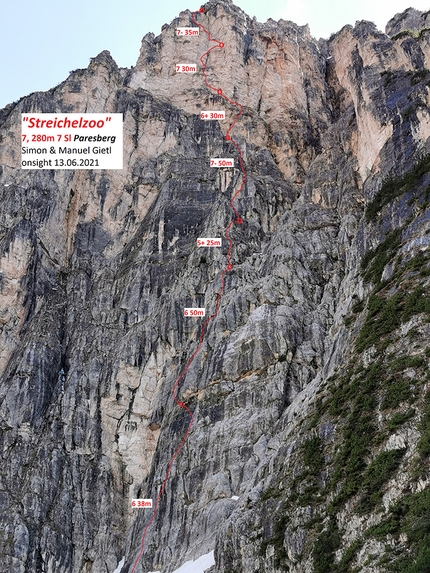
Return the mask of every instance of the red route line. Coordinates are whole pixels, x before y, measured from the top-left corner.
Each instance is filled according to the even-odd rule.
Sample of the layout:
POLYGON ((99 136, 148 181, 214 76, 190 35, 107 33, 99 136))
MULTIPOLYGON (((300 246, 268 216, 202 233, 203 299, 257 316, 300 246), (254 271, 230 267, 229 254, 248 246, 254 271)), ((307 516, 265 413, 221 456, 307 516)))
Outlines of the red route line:
POLYGON ((142 535, 140 551, 135 560, 131 570, 134 573, 145 548, 145 539, 148 531, 154 520, 158 510, 160 500, 164 491, 174 463, 178 455, 182 449, 186 441, 194 423, 194 417, 191 411, 184 402, 179 400, 177 396, 178 385, 184 377, 202 346, 205 332, 210 321, 218 315, 220 300, 225 288, 225 275, 234 268, 231 262, 231 252, 233 247, 233 243, 229 235, 229 232, 234 223, 239 224, 243 222, 233 202, 243 189, 247 179, 247 174, 243 164, 243 156, 240 147, 230 134, 243 112, 243 108, 241 104, 228 98, 221 89, 210 85, 207 79, 206 68, 206 62, 202 59, 208 56, 211 51, 218 48, 223 49, 224 43, 211 37, 209 33, 204 26, 195 20, 195 15, 199 13, 204 13, 204 8, 202 7, 198 10, 191 13, 192 21, 205 32, 210 42, 216 42, 217 45, 213 46, 200 57, 200 61, 203 67, 204 82, 208 88, 215 92, 229 103, 239 108, 239 112, 230 126, 227 131, 224 139, 231 142, 237 150, 239 158, 239 164, 243 175, 241 184, 230 200, 229 204, 234 212, 235 218, 226 226, 225 235, 229 243, 228 251, 226 256, 227 260, 227 264, 220 277, 221 286, 217 295, 214 312, 203 324, 199 338, 199 343, 196 349, 189 359, 185 367, 177 379, 171 391, 172 396, 176 404, 182 409, 186 410, 190 417, 190 422, 183 438, 170 461, 161 487, 155 501, 155 506, 151 518, 146 527, 142 535))

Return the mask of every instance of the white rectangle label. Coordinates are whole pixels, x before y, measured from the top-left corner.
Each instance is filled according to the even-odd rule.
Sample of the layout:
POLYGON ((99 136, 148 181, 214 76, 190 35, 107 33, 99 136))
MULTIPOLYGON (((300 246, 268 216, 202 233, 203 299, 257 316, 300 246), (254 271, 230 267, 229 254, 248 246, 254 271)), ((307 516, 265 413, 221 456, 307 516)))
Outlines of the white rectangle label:
POLYGON ((220 247, 222 243, 222 242, 221 238, 198 238, 197 241, 197 246, 200 247, 220 247))
POLYGON ((201 111, 200 115, 200 119, 205 120, 224 120, 225 118, 225 111, 203 110, 205 111, 201 111))
POLYGON ((123 169, 123 113, 109 114, 87 113, 79 114, 25 113, 21 115, 21 169, 123 169))
POLYGON ((199 34, 199 28, 197 27, 178 27, 177 30, 177 36, 198 36, 199 34))
POLYGON ((234 167, 234 159, 232 158, 211 158, 210 161, 210 166, 213 167, 234 167))
POLYGON ((194 73, 198 70, 195 64, 176 64, 176 72, 179 73, 194 73))
POLYGON ((205 308, 184 308, 184 317, 193 316, 205 316, 205 308))
POLYGON ((132 499, 131 504, 132 508, 152 508, 153 503, 152 499, 132 499))

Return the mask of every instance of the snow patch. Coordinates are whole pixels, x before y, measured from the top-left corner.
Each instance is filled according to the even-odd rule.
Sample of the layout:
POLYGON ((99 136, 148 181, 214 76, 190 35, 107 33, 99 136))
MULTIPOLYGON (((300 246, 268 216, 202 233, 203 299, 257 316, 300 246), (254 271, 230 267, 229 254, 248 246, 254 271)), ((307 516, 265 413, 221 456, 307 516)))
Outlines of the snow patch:
POLYGON ((196 561, 188 561, 173 573, 202 573, 213 565, 215 564, 214 555, 214 551, 211 552, 198 558, 196 561))
POLYGON ((231 499, 236 501, 237 500, 239 499, 239 496, 232 496, 231 499))
POLYGON ((120 573, 125 563, 125 555, 118 564, 118 565, 114 572, 112 573, 120 573))

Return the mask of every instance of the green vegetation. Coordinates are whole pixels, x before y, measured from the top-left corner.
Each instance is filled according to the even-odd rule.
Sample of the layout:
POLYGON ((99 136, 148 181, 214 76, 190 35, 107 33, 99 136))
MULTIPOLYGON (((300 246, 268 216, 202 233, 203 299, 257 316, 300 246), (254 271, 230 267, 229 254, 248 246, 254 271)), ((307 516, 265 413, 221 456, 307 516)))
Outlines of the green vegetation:
POLYGON ((308 439, 303 443, 301 449, 303 453, 303 460, 305 467, 304 471, 293 480, 292 487, 292 495, 291 499, 297 502, 301 506, 306 506, 315 504, 315 495, 319 493, 320 489, 319 482, 319 478, 320 474, 325 467, 325 463, 323 451, 323 441, 317 436, 308 439))
POLYGON ((356 554, 363 544, 363 539, 357 539, 347 548, 343 554, 341 559, 336 569, 336 573, 346 573, 349 571, 349 567, 350 563, 354 558, 356 554))
POLYGON ((421 457, 424 458, 428 457, 430 454, 430 392, 425 395, 425 405, 423 414, 420 426, 421 435, 420 439, 418 443, 418 451, 421 457))
POLYGON ((411 85, 415 85, 427 79, 429 74, 430 74, 430 70, 424 68, 411 73, 411 85))
POLYGON ((360 353, 375 344, 380 347, 383 342, 383 338, 398 328, 402 322, 398 311, 402 298, 401 292, 390 298, 384 298, 374 294, 369 297, 368 312, 363 326, 356 341, 356 349, 360 353))
POLYGON ((377 525, 368 529, 364 535, 368 538, 384 539, 387 535, 396 536, 401 533, 406 534, 411 553, 408 557, 392 555, 392 550, 382 559, 389 567, 388 571, 395 573, 430 573, 430 491, 428 489, 402 498, 390 508, 390 515, 377 525))
POLYGON ((393 415, 388 421, 386 425, 387 431, 391 433, 395 431, 399 427, 414 416, 415 412, 413 409, 410 409, 406 412, 400 412, 393 415))
POLYGON ((338 385, 331 388, 328 410, 329 414, 346 418, 343 425, 342 440, 342 445, 334 460, 334 465, 330 488, 333 489, 342 481, 342 486, 339 493, 333 501, 333 510, 350 497, 358 492, 361 486, 363 473, 366 468, 366 457, 369 453, 376 430, 374 423, 374 412, 377 405, 376 392, 386 373, 381 364, 376 363, 354 374, 349 370, 341 380, 338 385))
POLYGON ((409 540, 413 542, 419 542, 430 536, 430 489, 426 489, 416 494, 412 495, 399 503, 398 511, 404 514, 403 526, 402 529, 407 535, 409 540))
POLYGON ((366 349, 375 344, 380 348, 384 348, 387 345, 383 338, 394 331, 403 323, 408 321, 413 315, 421 313, 430 314, 430 299, 426 296, 426 291, 422 285, 418 285, 412 292, 399 291, 391 297, 385 297, 378 294, 373 294, 369 297, 368 310, 365 322, 360 332, 356 342, 356 347, 358 352, 362 352, 366 349))
MULTIPOLYGON (((430 345, 425 349, 425 327, 420 320, 408 331, 407 344, 402 353, 398 329, 415 315, 420 314, 430 323, 430 299, 426 282, 421 279, 430 275, 430 253, 420 252, 409 260, 400 251, 404 228, 398 228, 388 233, 380 245, 366 254, 362 262, 363 278, 374 286, 373 293, 362 301, 356 296, 349 316, 344 323, 359 322, 358 313, 362 313, 363 324, 356 341, 356 352, 353 359, 320 388, 312 417, 306 425, 306 438, 297 452, 300 457, 295 466, 288 504, 288 516, 299 506, 306 506, 307 521, 301 525, 307 529, 309 541, 303 552, 311 551, 315 573, 359 573, 354 561, 366 539, 377 539, 388 544, 384 556, 373 555, 368 558, 387 573, 429 573, 430 553, 430 498, 428 494, 405 491, 387 515, 381 503, 388 481, 395 479, 400 466, 410 473, 412 482, 428 472, 428 460, 430 456, 430 391, 422 408, 422 382, 430 380, 428 364, 430 345), (381 514, 382 522, 362 532, 362 536, 346 548, 337 524, 337 515, 347 502, 356 514, 381 514), (417 447, 417 455, 405 457, 405 449, 381 451, 388 436, 417 415, 423 410, 419 428, 421 434, 417 447), (358 355, 374 345, 377 351, 370 366, 364 367, 358 355), (389 280, 382 280, 382 274, 388 263, 394 264, 389 280), (324 418, 329 421, 324 432, 309 431, 320 427, 324 418), (397 349, 390 354, 385 351, 392 342, 397 349), (320 436, 330 436, 326 443, 320 436), (403 533, 407 542, 398 538, 403 533), (335 553, 341 556, 335 561, 335 553)), ((277 568, 286 567, 285 534, 287 517, 281 515, 275 525, 271 538, 263 542, 263 553, 269 544, 274 546, 277 568)), ((406 175, 396 180, 404 192, 411 189, 430 168, 430 155, 425 157, 406 175)), ((277 488, 271 488, 261 497, 268 500, 283 495, 277 488)), ((379 208, 401 193, 389 194, 386 187, 387 195, 381 194, 379 208)))
POLYGON ((328 527, 318 537, 315 542, 313 549, 313 560, 315 573, 333 573, 335 564, 334 561, 334 556, 337 549, 339 548, 341 539, 335 518, 331 517, 328 527))
POLYGON ((351 544, 344 552, 339 562, 336 564, 334 558, 336 550, 340 547, 341 536, 335 518, 331 516, 327 529, 320 533, 315 542, 312 555, 315 573, 347 573, 351 562, 363 544, 363 539, 358 539, 351 544))
POLYGON ((419 356, 413 356, 405 355, 397 358, 391 361, 390 366, 390 370, 394 373, 403 371, 409 368, 418 368, 422 366, 425 362, 423 358, 419 356))
MULTIPOLYGON (((346 425, 343 434, 343 445, 339 453, 335 459, 335 471, 332 478, 332 487, 343 479, 342 487, 340 492, 333 503, 338 506, 360 490, 362 474, 366 466, 365 457, 369 454, 370 448, 375 431, 373 423, 373 416, 365 411, 361 412, 361 406, 356 406, 346 425)), ((369 396, 369 403, 375 400, 373 396, 369 396)))
POLYGON ((341 416, 346 415, 349 410, 349 402, 354 395, 355 390, 352 384, 351 385, 352 372, 348 371, 340 380, 337 386, 332 386, 330 389, 332 396, 328 408, 328 413, 332 416, 341 416))
POLYGON ((399 515, 394 514, 383 520, 377 525, 370 528, 366 531, 366 537, 370 538, 381 539, 385 538, 388 535, 393 535, 398 533, 400 526, 399 515))
POLYGON ((304 464, 308 467, 311 474, 317 476, 323 470, 324 466, 324 457, 322 451, 322 446, 323 446, 321 438, 317 437, 313 437, 305 441, 303 448, 303 458, 304 464))
POLYGON ((357 314, 363 311, 365 305, 364 300, 360 300, 356 302, 352 308, 352 312, 355 314, 357 314))
POLYGON ((398 177, 391 175, 383 181, 382 187, 376 194, 374 198, 368 205, 366 209, 366 217, 368 221, 375 220, 380 210, 393 199, 413 189, 420 181, 423 175, 430 171, 430 155, 426 155, 417 161, 412 169, 402 176, 398 177))
MULTIPOLYGON (((402 556, 392 561, 390 571, 397 573, 430 573, 430 491, 427 489, 402 499, 391 508, 391 534, 406 533, 411 549, 411 556, 406 558, 402 556)), ((372 527, 373 531, 369 530, 368 534, 375 533, 376 529, 372 527)))
POLYGON ((274 528, 274 533, 272 537, 263 541, 260 548, 260 555, 265 556, 267 547, 270 545, 274 546, 275 554, 275 558, 274 562, 277 569, 283 567, 283 570, 288 571, 288 567, 284 567, 284 562, 287 557, 286 551, 284 545, 285 530, 289 519, 287 515, 283 514, 275 521, 274 528))
POLYGON ((308 520, 304 525, 305 528, 309 530, 310 529, 315 528, 313 527, 317 526, 320 532, 321 530, 321 526, 323 519, 320 515, 315 515, 315 516, 308 520))
POLYGON ((391 39, 394 40, 400 39, 404 37, 411 37, 415 39, 420 39, 423 33, 430 30, 430 28, 425 27, 419 30, 414 30, 406 29, 392 36, 391 39))
POLYGON ((383 494, 382 489, 384 485, 392 476, 398 468, 403 457, 406 451, 405 449, 398 449, 381 452, 369 465, 364 474, 361 487, 364 491, 360 503, 360 511, 367 512, 374 508, 382 499, 383 494))
POLYGON ((397 75, 390 70, 385 70, 381 73, 381 77, 385 78, 384 79, 384 87, 386 88, 393 82, 397 75))
MULTIPOLYGON (((366 511, 381 503, 383 484, 394 475, 404 454, 404 450, 395 450, 381 453, 370 465, 366 465, 366 458, 370 455, 371 449, 383 439, 387 431, 391 432, 415 415, 415 411, 411 409, 406 412, 396 413, 387 420, 385 429, 375 427, 375 412, 378 402, 378 397, 382 396, 381 409, 395 408, 405 401, 415 399, 412 393, 409 380, 404 379, 399 373, 410 367, 423 368, 426 362, 420 357, 402 356, 391 356, 390 362, 376 362, 366 369, 360 368, 355 371, 349 370, 334 384, 330 388, 330 396, 325 403, 321 399, 318 408, 320 418, 326 411, 330 416, 343 418, 341 426, 341 447, 334 458, 332 476, 325 489, 332 491, 340 484, 339 492, 332 502, 330 511, 333 515, 352 495, 360 494, 359 509, 366 511)), ((308 459, 319 459, 314 455, 323 444, 309 440, 306 444, 308 459)), ((430 437, 430 406, 428 424, 430 437)))
POLYGON ((344 318, 344 323, 346 327, 349 327, 356 319, 357 318, 353 315, 352 315, 344 318))
POLYGON ((298 505, 304 507, 309 506, 315 503, 315 495, 319 493, 319 488, 318 484, 314 482, 304 488, 303 492, 298 496, 297 501, 298 505))
POLYGON ((415 105, 410 105, 403 111, 402 116, 404 121, 407 121, 411 119, 411 118, 414 114, 417 108, 417 106, 415 105))
POLYGON ((364 279, 369 282, 371 282, 378 287, 381 283, 381 276, 385 267, 393 257, 401 243, 402 229, 399 228, 394 230, 387 234, 386 238, 376 249, 368 251, 363 258, 361 265, 364 279))
POLYGON ((420 313, 430 313, 430 299, 428 298, 426 289, 422 285, 418 285, 415 290, 410 293, 406 296, 404 300, 404 304, 402 310, 402 316, 401 318, 402 322, 406 322, 414 315, 420 313))
POLYGON ((411 563, 407 563, 411 560, 408 559, 404 566, 406 567, 401 573, 430 573, 430 536, 427 536, 420 541, 418 547, 418 551, 416 559, 411 563))
POLYGON ((265 492, 263 492, 260 498, 261 501, 266 501, 270 499, 279 497, 281 495, 281 491, 277 488, 273 487, 269 487, 265 492))
POLYGON ((425 277, 429 275, 430 269, 427 264, 429 260, 429 254, 421 252, 416 255, 416 256, 412 258, 405 264, 404 269, 406 271, 418 272, 420 277, 425 277))
POLYGON ((401 403, 407 400, 411 400, 413 395, 411 390, 410 381, 404 379, 399 377, 391 377, 385 385, 386 391, 381 404, 381 409, 384 410, 397 408, 401 403))

